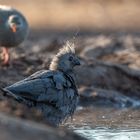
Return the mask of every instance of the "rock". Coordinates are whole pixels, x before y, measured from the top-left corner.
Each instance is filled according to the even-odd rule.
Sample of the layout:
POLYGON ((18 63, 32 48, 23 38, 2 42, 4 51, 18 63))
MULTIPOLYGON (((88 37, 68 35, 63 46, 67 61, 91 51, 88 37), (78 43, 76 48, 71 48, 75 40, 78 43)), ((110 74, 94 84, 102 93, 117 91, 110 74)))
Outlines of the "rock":
POLYGON ((84 88, 80 88, 79 92, 80 94, 80 103, 78 103, 82 106, 92 106, 90 105, 98 106, 96 105, 100 106, 105 105, 105 106, 120 107, 128 107, 133 106, 134 108, 134 106, 139 104, 140 106, 140 103, 136 102, 136 100, 132 99, 131 98, 124 95, 120 92, 112 90, 101 89, 92 87, 86 87, 84 88))
POLYGON ((112 90, 112 89, 120 92, 120 90, 123 94, 131 96, 140 98, 140 76, 140 72, 137 70, 132 69, 126 66, 104 62, 95 60, 96 59, 91 59, 93 60, 90 60, 83 62, 83 64, 80 68, 76 69, 78 85, 81 86, 93 86, 97 88, 112 90))
POLYGON ((93 38, 89 40, 88 38, 85 42, 85 46, 81 52, 80 55, 85 58, 98 58, 103 56, 106 55, 110 54, 119 49, 120 49, 121 45, 118 46, 117 42, 118 42, 118 40, 116 41, 115 39, 115 42, 112 38, 103 36, 101 35, 98 36, 93 38))
POLYGON ((57 129, 59 128, 54 128, 47 126, 36 123, 34 123, 30 121, 26 121, 21 119, 9 117, 1 113, 0 114, 0 139, 3 140, 26 140, 24 139, 29 140, 33 139, 36 140, 59 140, 57 139, 62 140, 86 140, 86 139, 81 137, 74 133, 66 131, 67 130, 57 129))

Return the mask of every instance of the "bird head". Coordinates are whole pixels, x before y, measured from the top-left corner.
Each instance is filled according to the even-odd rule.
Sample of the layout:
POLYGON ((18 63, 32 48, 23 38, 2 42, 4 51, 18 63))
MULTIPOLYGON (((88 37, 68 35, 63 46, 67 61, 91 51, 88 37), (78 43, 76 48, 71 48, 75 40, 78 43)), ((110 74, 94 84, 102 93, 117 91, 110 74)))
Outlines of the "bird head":
POLYGON ((80 61, 78 57, 76 56, 75 51, 74 44, 69 42, 67 42, 66 45, 63 46, 63 48, 61 48, 57 54, 52 60, 52 61, 50 65, 50 69, 53 70, 59 70, 65 72, 72 71, 75 66, 80 65, 80 61))
POLYGON ((8 20, 8 25, 13 33, 16 33, 23 25, 22 26, 23 22, 21 18, 19 17, 21 16, 15 15, 11 15, 8 20))

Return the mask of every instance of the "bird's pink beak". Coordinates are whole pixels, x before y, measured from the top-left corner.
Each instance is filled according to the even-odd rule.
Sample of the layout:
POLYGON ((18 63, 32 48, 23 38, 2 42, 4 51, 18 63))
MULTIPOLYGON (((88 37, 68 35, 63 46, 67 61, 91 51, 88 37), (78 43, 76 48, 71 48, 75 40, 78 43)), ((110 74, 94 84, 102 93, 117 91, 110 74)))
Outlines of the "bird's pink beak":
POLYGON ((17 32, 17 28, 16 24, 13 24, 11 27, 13 33, 16 33, 17 32))

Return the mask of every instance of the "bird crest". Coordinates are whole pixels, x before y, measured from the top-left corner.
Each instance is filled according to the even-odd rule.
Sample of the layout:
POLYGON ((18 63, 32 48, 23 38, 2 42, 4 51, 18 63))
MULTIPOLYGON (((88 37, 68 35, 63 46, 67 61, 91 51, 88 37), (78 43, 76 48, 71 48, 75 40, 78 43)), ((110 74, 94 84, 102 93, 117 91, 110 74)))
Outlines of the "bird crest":
POLYGON ((50 70, 55 70, 59 68, 60 64, 61 57, 65 55, 66 54, 75 54, 75 50, 74 43, 70 43, 68 40, 64 46, 63 46, 52 60, 50 64, 50 70))
POLYGON ((57 54, 57 56, 60 56, 64 54, 69 53, 75 54, 75 48, 74 43, 72 43, 68 41, 67 41, 65 45, 61 48, 57 54))

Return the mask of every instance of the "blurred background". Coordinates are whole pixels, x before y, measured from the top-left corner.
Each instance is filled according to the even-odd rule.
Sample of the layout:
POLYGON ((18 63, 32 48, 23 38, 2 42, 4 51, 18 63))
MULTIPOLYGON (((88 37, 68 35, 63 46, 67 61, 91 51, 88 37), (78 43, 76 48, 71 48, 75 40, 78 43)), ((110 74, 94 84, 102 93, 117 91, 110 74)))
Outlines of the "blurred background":
POLYGON ((39 30, 43 29, 44 30, 69 31, 74 30, 78 28, 83 31, 107 31, 112 30, 119 31, 117 30, 124 31, 138 31, 139 28, 140 30, 140 16, 139 18, 140 12, 140 1, 138 0, 83 0, 29 0, 20 1, 18 0, 0 0, 0 3, 6 5, 10 5, 14 7, 23 13, 26 17, 29 22, 31 29, 39 30))

